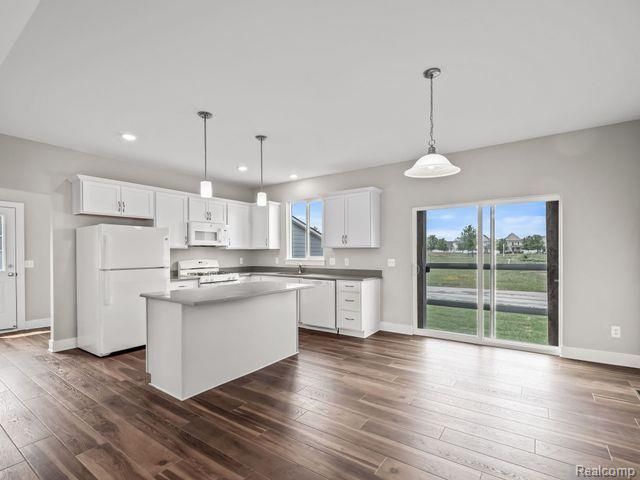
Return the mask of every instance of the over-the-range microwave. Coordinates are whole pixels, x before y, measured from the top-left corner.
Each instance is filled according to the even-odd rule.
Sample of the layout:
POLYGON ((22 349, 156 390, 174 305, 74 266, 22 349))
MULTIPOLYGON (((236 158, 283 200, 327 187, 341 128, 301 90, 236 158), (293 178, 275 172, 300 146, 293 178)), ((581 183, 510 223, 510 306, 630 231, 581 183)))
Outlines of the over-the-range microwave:
POLYGON ((193 221, 188 223, 188 245, 193 246, 228 246, 228 232, 226 224, 218 223, 193 221))

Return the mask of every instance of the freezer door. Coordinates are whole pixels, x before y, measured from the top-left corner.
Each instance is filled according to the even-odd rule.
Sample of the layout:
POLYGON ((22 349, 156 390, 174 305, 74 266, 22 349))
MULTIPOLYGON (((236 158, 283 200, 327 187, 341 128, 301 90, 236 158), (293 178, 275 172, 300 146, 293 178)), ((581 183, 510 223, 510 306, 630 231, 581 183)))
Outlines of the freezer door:
POLYGON ((144 227, 121 225, 102 225, 100 240, 100 270, 134 269, 164 267, 170 267, 169 232, 167 228, 144 227))
POLYGON ((100 271, 102 284, 100 311, 100 342, 99 355, 105 355, 120 350, 146 345, 146 302, 144 298, 140 297, 140 293, 169 292, 169 268, 159 268, 157 269, 100 271))

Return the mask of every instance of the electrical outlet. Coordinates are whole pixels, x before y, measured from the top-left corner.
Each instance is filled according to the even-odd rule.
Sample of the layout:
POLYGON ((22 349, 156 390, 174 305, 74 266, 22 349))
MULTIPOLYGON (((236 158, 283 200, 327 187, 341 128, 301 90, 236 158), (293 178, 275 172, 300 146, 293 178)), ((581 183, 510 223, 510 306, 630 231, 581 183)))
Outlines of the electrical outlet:
POLYGON ((243 257, 239 257, 239 264, 242 265, 243 265, 243 257))
POLYGON ((336 262, 336 261, 335 257, 330 257, 329 260, 329 265, 334 266, 335 266, 336 262))
POLYGON ((614 338, 620 338, 621 336, 621 327, 616 325, 612 325, 611 328, 611 337, 614 338))
POLYGON ((344 264, 345 266, 349 266, 349 258, 344 258, 344 264))
POLYGON ((387 266, 390 267, 395 267, 396 265, 396 260, 394 258, 391 258, 387 259, 387 266))
POLYGON ((279 257, 275 257, 275 264, 278 265, 279 263, 279 257))
POLYGON ((32 260, 25 260, 24 263, 24 267, 25 269, 29 269, 34 268, 34 261, 32 260))

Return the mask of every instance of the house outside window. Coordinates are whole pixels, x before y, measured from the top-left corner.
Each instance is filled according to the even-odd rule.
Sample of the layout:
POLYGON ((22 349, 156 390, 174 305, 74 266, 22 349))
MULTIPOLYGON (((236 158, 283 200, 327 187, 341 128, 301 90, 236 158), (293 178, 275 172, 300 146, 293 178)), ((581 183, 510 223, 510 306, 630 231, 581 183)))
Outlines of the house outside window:
POLYGON ((293 263, 324 263, 324 254, 322 246, 322 228, 323 204, 321 200, 301 200, 288 203, 287 228, 287 259, 293 263))

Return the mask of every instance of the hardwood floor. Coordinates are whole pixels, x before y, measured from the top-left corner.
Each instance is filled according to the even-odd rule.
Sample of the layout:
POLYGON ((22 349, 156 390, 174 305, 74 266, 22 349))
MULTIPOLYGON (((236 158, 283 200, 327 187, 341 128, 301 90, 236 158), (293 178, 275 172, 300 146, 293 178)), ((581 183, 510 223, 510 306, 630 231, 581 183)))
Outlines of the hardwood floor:
POLYGON ((633 387, 640 387, 640 371, 566 360, 537 354, 384 333, 364 340, 300 331, 300 354, 181 403, 145 385, 143 349, 100 359, 79 350, 52 354, 47 352, 48 332, 0 337, 0 480, 7 479, 241 479, 353 479, 530 479, 575 478, 575 465, 632 466, 640 470, 640 399, 633 387))

